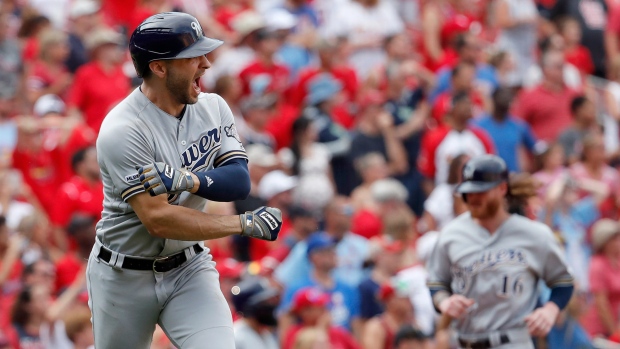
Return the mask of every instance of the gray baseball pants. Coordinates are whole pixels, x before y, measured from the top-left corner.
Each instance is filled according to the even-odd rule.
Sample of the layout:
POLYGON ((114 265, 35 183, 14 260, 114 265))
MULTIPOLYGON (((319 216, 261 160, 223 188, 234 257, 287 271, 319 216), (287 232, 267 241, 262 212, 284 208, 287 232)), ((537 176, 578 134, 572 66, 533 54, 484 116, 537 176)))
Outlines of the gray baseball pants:
POLYGON ((219 276, 211 255, 206 251, 196 255, 179 267, 165 273, 115 268, 97 258, 101 244, 97 241, 88 261, 87 274, 87 282, 96 349, 149 349, 156 324, 159 324, 173 344, 180 349, 235 349, 231 312, 219 286, 219 276))

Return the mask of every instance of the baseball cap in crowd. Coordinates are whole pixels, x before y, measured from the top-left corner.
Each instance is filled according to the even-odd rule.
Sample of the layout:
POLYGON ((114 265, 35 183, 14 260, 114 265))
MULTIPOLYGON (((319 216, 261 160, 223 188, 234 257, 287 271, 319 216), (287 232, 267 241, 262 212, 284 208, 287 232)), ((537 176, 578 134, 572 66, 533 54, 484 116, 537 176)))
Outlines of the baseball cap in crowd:
POLYGON ((266 18, 266 26, 267 30, 271 32, 275 31, 284 30, 290 30, 297 25, 297 18, 287 10, 282 8, 275 8, 267 13, 266 18))
POLYGON ((408 193, 406 187, 397 180, 392 178, 388 178, 375 181, 370 187, 371 194, 374 200, 378 202, 398 201, 405 202, 408 198, 408 193))
POLYGON ((69 13, 70 18, 75 19, 80 17, 94 14, 100 11, 100 4, 93 0, 77 0, 72 3, 69 13))
POLYGON ((265 200, 269 200, 275 196, 281 193, 291 190, 295 188, 298 182, 297 178, 293 176, 289 176, 282 171, 276 170, 268 173, 263 177, 259 183, 258 190, 258 194, 261 199, 265 200))
POLYGON ((592 230, 592 245, 595 253, 599 252, 603 248, 605 244, 615 236, 620 234, 620 224, 616 221, 609 219, 605 218, 598 221, 593 225, 592 230))
POLYGON ((269 146, 262 144, 251 144, 246 147, 246 152, 248 159, 250 165, 255 165, 261 167, 270 167, 274 166, 278 164, 278 159, 271 148, 269 146))
POLYGON ((377 293, 377 299, 382 302, 384 302, 390 298, 394 296, 401 298, 410 298, 410 293, 407 286, 408 286, 406 282, 399 281, 393 278, 388 281, 382 284, 379 289, 377 293))
POLYGON ((300 205, 294 205, 288 208, 288 216, 290 219, 294 219, 300 217, 313 217, 315 216, 313 212, 300 205))
POLYGON ((338 81, 333 78, 330 74, 320 74, 313 78, 311 80, 308 86, 308 94, 305 101, 307 105, 316 105, 327 100, 334 97, 338 93, 342 90, 342 84, 338 81))
POLYGON ((96 29, 93 33, 88 34, 85 40, 85 46, 87 50, 91 51, 103 45, 108 44, 120 45, 123 44, 123 38, 121 34, 111 29, 107 28, 96 29))
POLYGON ((320 233, 315 233, 310 236, 306 241, 307 245, 307 255, 308 257, 313 253, 317 251, 333 248, 338 244, 335 239, 327 234, 323 232, 318 232, 320 233))
POLYGON ((240 38, 244 38, 251 33, 257 30, 265 27, 265 21, 261 15, 253 11, 248 10, 241 13, 234 17, 231 22, 231 26, 234 31, 238 34, 240 38))
POLYGON ((51 94, 47 94, 38 98, 34 105, 33 110, 35 116, 42 117, 53 113, 61 115, 65 113, 65 103, 56 95, 51 94))
POLYGON ((244 264, 239 262, 232 258, 228 258, 222 261, 218 261, 216 264, 216 268, 221 278, 229 278, 233 279, 240 278, 245 268, 244 264))
POLYGON ((292 303, 291 312, 296 313, 308 307, 315 306, 320 307, 324 307, 328 305, 330 301, 330 295, 315 287, 307 287, 299 290, 294 294, 292 303))

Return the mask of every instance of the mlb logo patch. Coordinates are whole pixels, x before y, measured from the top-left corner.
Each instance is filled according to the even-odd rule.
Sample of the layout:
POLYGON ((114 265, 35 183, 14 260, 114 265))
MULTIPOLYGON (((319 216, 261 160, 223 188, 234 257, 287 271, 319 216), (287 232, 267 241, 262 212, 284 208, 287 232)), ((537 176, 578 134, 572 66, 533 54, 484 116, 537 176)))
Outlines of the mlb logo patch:
POLYGON ((139 179, 139 175, 137 172, 136 174, 128 175, 125 177, 125 181, 127 182, 131 182, 139 179))

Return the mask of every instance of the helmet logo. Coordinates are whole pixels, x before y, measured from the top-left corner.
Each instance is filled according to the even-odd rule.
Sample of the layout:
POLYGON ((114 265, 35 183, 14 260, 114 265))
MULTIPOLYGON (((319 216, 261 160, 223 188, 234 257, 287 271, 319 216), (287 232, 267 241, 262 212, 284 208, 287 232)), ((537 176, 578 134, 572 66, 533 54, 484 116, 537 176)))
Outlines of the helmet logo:
POLYGON ((195 31, 197 36, 199 37, 202 36, 202 30, 200 26, 197 22, 192 22, 190 26, 195 31))

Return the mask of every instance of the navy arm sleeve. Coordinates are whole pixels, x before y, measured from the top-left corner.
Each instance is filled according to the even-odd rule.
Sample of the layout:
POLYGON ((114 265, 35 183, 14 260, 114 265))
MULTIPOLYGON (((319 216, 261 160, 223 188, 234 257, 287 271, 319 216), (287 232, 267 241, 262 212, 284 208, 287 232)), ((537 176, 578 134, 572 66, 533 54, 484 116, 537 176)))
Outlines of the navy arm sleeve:
POLYGON ((223 202, 227 202, 246 199, 249 194, 251 185, 250 181, 249 172, 246 159, 236 158, 228 161, 219 167, 207 171, 193 172, 199 179, 200 185, 198 191, 194 194, 209 200, 223 202))
POLYGON ((566 307, 570 300, 572 296, 574 287, 573 285, 557 285, 559 286, 552 287, 549 301, 555 303, 558 307, 561 310, 566 307))

